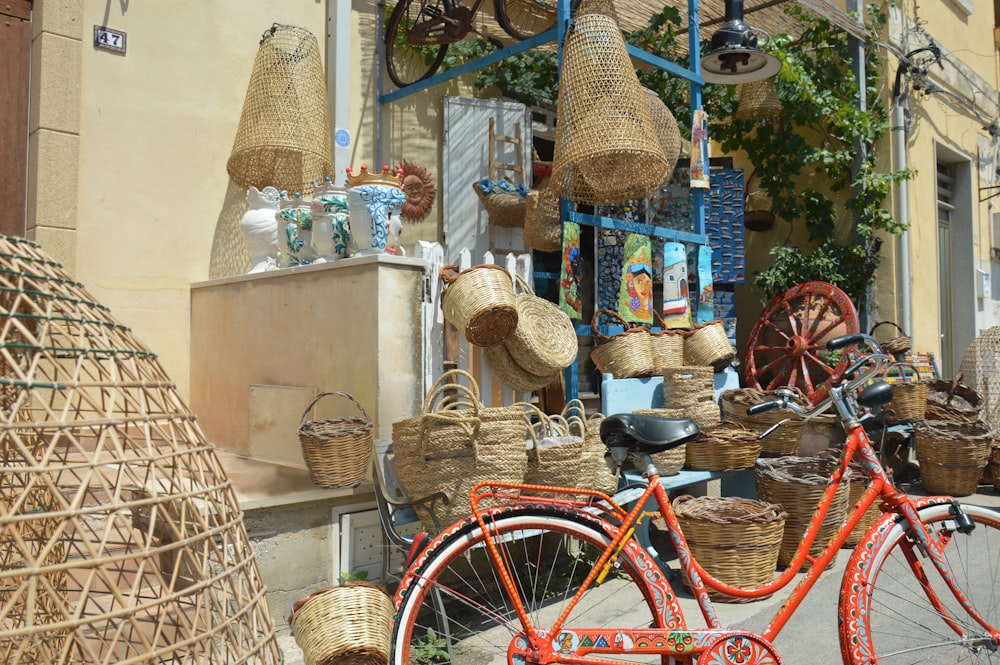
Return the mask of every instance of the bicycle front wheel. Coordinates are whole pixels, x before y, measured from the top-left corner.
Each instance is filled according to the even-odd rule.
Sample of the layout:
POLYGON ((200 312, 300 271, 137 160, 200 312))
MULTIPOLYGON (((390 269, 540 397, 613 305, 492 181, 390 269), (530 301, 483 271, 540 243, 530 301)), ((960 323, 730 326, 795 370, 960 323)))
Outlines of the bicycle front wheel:
POLYGON ((523 40, 546 31, 554 26, 556 20, 557 0, 494 0, 494 11, 497 22, 505 32, 515 39, 523 40))
MULTIPOLYGON (((848 564, 842 586, 840 613, 840 640, 845 663, 858 665, 928 663, 1000 663, 1000 650, 992 641, 989 633, 963 609, 928 558, 922 556, 903 523, 896 522, 867 535, 857 547, 848 564), (907 557, 916 557, 924 572, 926 580, 944 611, 935 607, 915 576, 907 557)), ((948 504, 921 509, 920 515, 930 531, 945 544, 944 555, 958 585, 970 602, 995 630, 1000 624, 1000 513, 979 506, 963 505, 963 509, 976 527, 969 533, 961 533, 948 504)))
MULTIPOLYGON (((522 508, 501 513, 490 520, 487 534, 473 521, 437 545, 417 571, 404 580, 393 632, 391 665, 410 665, 421 663, 475 665, 506 664, 510 647, 522 628, 499 572, 490 560, 484 540, 489 535, 505 560, 505 569, 534 626, 547 629, 563 611, 611 538, 597 521, 542 508, 522 508)), ((628 548, 619 557, 617 567, 603 584, 588 589, 565 623, 567 629, 577 626, 618 628, 664 626, 655 601, 671 603, 675 600, 653 592, 643 579, 660 574, 649 560, 637 561, 628 548)), ((632 658, 625 659, 655 664, 668 662, 664 656, 632 658)))
POLYGON ((397 87, 402 88, 429 77, 439 69, 446 55, 453 23, 447 20, 452 8, 451 0, 400 0, 392 12, 386 26, 385 39, 386 68, 390 78, 397 87))

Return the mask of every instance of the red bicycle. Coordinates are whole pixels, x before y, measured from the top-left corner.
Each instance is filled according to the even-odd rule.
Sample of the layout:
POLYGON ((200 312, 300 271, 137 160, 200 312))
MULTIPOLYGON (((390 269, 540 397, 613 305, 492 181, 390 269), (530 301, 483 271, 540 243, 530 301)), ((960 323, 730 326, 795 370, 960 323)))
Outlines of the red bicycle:
POLYGON ((862 424, 867 414, 890 402, 892 388, 881 380, 869 383, 890 359, 868 334, 842 335, 828 343, 831 351, 864 343, 877 351, 854 362, 817 406, 795 404, 793 391, 779 389, 774 400, 751 407, 752 412, 787 408, 809 418, 833 408, 848 434, 842 454, 790 564, 770 583, 751 589, 733 587, 707 574, 692 555, 650 455, 682 444, 698 433, 692 422, 626 414, 608 416, 600 428, 613 460, 620 464, 630 455, 638 455, 650 484, 629 511, 604 493, 520 484, 481 483, 472 490, 473 514, 442 532, 416 559, 397 589, 391 665, 422 663, 507 663, 511 665, 618 665, 626 663, 696 663, 700 665, 775 665, 783 662, 773 642, 872 503, 881 496, 883 513, 865 533, 845 568, 838 608, 842 660, 849 664, 1000 662, 1000 513, 943 496, 912 499, 892 485, 862 424), (665 571, 635 537, 635 527, 650 515, 644 507, 654 499, 707 627, 690 629, 665 571), (707 590, 747 599, 764 598, 787 586, 803 568, 803 576, 761 634, 722 626, 707 590), (818 556, 808 556, 837 490, 855 456, 870 480, 865 492, 818 556), (611 597, 618 612, 608 611, 611 597))
MULTIPOLYGON (((429 77, 438 71, 444 61, 449 45, 465 38, 473 30, 473 21, 485 0, 472 0, 471 4, 458 0, 400 0, 391 13, 385 32, 386 63, 389 76, 395 85, 402 88, 429 77)), ((505 33, 516 40, 523 40, 546 31, 555 25, 558 0, 493 0, 494 16, 505 33)), ((573 5, 578 4, 579 0, 573 0, 573 5)))

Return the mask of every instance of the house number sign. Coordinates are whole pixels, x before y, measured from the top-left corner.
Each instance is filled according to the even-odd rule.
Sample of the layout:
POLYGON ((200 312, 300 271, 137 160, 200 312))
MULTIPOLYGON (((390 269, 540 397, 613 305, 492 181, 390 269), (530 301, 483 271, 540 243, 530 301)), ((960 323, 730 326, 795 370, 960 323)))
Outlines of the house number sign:
POLYGON ((104 49, 123 54, 126 52, 126 32, 114 30, 103 26, 94 25, 94 47, 104 49))

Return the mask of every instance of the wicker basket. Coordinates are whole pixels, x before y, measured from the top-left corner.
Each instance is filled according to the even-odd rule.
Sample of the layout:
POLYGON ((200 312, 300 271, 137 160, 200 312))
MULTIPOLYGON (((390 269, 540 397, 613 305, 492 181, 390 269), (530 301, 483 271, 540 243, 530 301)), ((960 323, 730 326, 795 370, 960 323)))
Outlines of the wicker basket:
POLYGON ((715 471, 732 471, 753 468, 761 450, 761 444, 757 437, 757 433, 738 423, 725 421, 712 430, 701 433, 687 445, 685 463, 686 467, 696 470, 715 471))
POLYGON ((522 228, 525 222, 526 208, 526 193, 517 192, 516 186, 510 179, 505 177, 498 182, 494 182, 487 179, 474 182, 472 186, 487 212, 491 225, 508 228, 522 228))
POLYGON ((575 329, 571 320, 559 306, 543 298, 536 296, 523 278, 517 276, 517 287, 522 291, 516 295, 518 320, 515 331, 503 342, 510 354, 520 367, 532 374, 540 376, 550 376, 566 368, 577 358, 579 347, 575 329))
POLYGON ((579 462, 578 487, 600 491, 610 494, 617 490, 618 480, 605 459, 607 449, 600 435, 600 424, 604 418, 603 414, 596 412, 587 416, 583 403, 577 399, 567 401, 561 414, 568 424, 570 435, 583 437, 583 448, 579 462))
POLYGON ((543 388, 559 378, 558 372, 547 375, 537 375, 523 368, 512 356, 506 344, 501 344, 485 348, 485 354, 491 367, 502 381, 513 390, 520 392, 533 392, 543 388))
POLYGON ((364 408, 352 395, 342 392, 324 392, 317 395, 304 410, 298 431, 298 436, 305 461, 312 480, 316 485, 326 488, 338 488, 358 486, 364 479, 368 470, 372 448, 372 422, 364 408), (328 396, 336 396, 348 399, 361 411, 363 418, 347 417, 306 421, 306 417, 319 400, 328 396))
MULTIPOLYGON (((721 498, 681 496, 674 500, 673 506, 692 555, 709 575, 729 585, 746 589, 754 589, 773 581, 786 520, 786 513, 782 506, 757 500, 732 497, 721 498)), ((720 602, 747 602, 758 598, 748 599, 731 596, 708 589, 709 596, 720 602)), ((686 587, 691 588, 685 574, 682 578, 686 587)))
POLYGON ((526 247, 541 252, 559 252, 562 247, 562 229, 559 194, 549 185, 529 193, 526 200, 526 209, 524 226, 522 238, 526 247))
POLYGON ((297 645, 301 648, 305 665, 384 665, 388 660, 391 644, 392 623, 395 610, 393 600, 385 590, 373 584, 361 582, 353 582, 319 590, 294 604, 288 619, 297 645))
POLYGON ((895 323, 890 321, 884 321, 876 324, 872 327, 869 334, 875 337, 875 332, 880 326, 887 325, 894 327, 899 335, 879 343, 885 353, 896 355, 904 354, 911 350, 912 346, 911 338, 895 323))
MULTIPOLYGON (((662 476, 668 476, 677 475, 684 465, 686 460, 686 450, 688 443, 684 443, 672 449, 651 455, 651 458, 662 476)), ((686 417, 683 411, 678 409, 654 409, 637 409, 632 412, 641 415, 650 415, 665 418, 679 418, 686 417)))
POLYGON ((989 463, 992 475, 992 480, 994 488, 997 492, 1000 492, 1000 445, 994 444, 991 448, 990 459, 989 463))
POLYGON ((732 361, 735 356, 735 350, 730 342, 723 324, 721 320, 716 320, 698 326, 684 334, 684 349, 685 365, 712 366, 716 372, 724 370, 732 361))
POLYGON ((581 487, 580 462, 584 447, 584 437, 572 433, 567 420, 560 415, 548 415, 533 407, 534 419, 530 430, 530 439, 526 442, 528 461, 524 482, 530 484, 550 485, 562 487, 581 487))
MULTIPOLYGON (((829 478, 838 465, 837 460, 831 458, 786 456, 772 459, 759 459, 755 466, 755 478, 758 499, 782 505, 788 514, 777 564, 783 566, 789 565, 828 484, 829 478)), ((829 510, 809 551, 810 556, 817 557, 838 530, 847 513, 852 473, 849 469, 836 491, 829 510)))
POLYGON ((885 409, 887 419, 890 424, 922 419, 925 415, 927 404, 928 384, 919 380, 916 368, 909 364, 899 363, 893 366, 899 369, 902 381, 892 383, 892 401, 885 409), (907 381, 906 368, 912 369, 916 379, 912 381, 907 381))
POLYGON ((631 327, 611 309, 601 309, 594 313, 591 326, 596 344, 589 355, 601 374, 611 374, 615 378, 630 378, 648 376, 654 374, 654 364, 651 341, 651 334, 646 327, 631 327), (606 315, 625 327, 624 331, 611 337, 604 336, 597 327, 600 315, 606 315))
POLYGON ((921 481, 926 491, 931 493, 961 496, 975 493, 983 470, 990 458, 991 447, 995 440, 995 432, 984 422, 925 421, 915 423, 914 429, 917 459, 920 465, 921 481))
POLYGON ((441 270, 441 278, 445 287, 440 299, 445 319, 461 331, 469 342, 481 346, 488 347, 501 343, 513 333, 517 325, 518 317, 513 283, 507 270, 499 266, 488 264, 478 265, 460 272, 457 265, 445 265, 441 270))
POLYGON ((781 114, 782 106, 778 96, 774 76, 756 81, 741 84, 738 89, 739 102, 733 117, 737 120, 747 120, 758 121, 773 118, 781 114))
POLYGON ((661 329, 651 333, 651 342, 654 374, 662 374, 669 369, 682 366, 684 362, 684 336, 682 332, 668 329, 661 315, 654 309, 654 315, 661 329))
POLYGON ((962 383, 961 375, 952 381, 944 380, 933 381, 928 384, 927 401, 925 412, 925 418, 929 420, 935 420, 959 422, 975 422, 979 420, 982 407, 982 399, 977 391, 962 383))
MULTIPOLYGON (((748 407, 772 398, 770 393, 750 388, 724 390, 720 395, 720 404, 723 419, 739 423, 761 434, 780 421, 789 419, 789 412, 774 410, 753 416, 747 413, 748 407)), ((794 455, 798 450, 803 424, 802 420, 793 418, 784 423, 761 440, 761 455, 765 457, 776 457, 794 455)), ((806 398, 799 388, 790 388, 798 392, 798 401, 805 404, 806 398)))

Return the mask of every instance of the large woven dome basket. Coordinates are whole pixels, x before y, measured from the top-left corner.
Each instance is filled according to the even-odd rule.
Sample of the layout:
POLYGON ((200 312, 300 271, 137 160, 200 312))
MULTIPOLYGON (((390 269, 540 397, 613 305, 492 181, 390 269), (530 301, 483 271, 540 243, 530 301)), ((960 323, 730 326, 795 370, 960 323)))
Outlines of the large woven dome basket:
POLYGON ((631 62, 620 30, 612 18, 602 14, 578 15, 565 46, 559 93, 560 121, 557 125, 551 183, 563 197, 585 204, 613 204, 643 197, 666 182, 669 168, 651 118, 649 107, 631 62))
POLYGON ((332 159, 325 72, 316 37, 304 28, 276 24, 263 34, 253 67, 232 151, 227 163, 227 171, 234 182, 244 187, 273 186, 280 190, 312 192, 312 180, 322 181, 325 175, 335 175, 332 159))
POLYGON ((579 349, 575 328, 566 313, 556 304, 534 294, 528 283, 518 275, 517 284, 521 292, 516 295, 516 306, 518 315, 517 326, 504 343, 511 355, 521 367, 535 375, 549 376, 568 367, 577 357, 579 349))
POLYGON ((238 663, 270 665, 281 661, 259 573, 237 498, 215 452, 154 354, 33 242, 0 236, 0 453, 3 465, 0 486, 0 661, 6 665, 122 663, 238 663))

